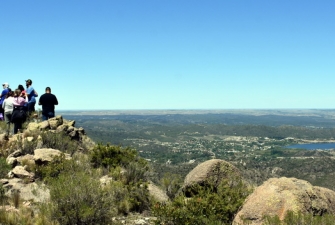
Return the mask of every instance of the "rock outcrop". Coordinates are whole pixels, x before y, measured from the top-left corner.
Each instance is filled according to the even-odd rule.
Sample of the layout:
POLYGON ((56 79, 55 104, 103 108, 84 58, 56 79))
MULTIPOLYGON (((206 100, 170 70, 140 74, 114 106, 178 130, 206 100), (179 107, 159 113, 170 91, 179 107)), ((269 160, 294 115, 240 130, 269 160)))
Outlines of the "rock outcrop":
POLYGON ((288 211, 304 213, 311 213, 314 215, 321 215, 325 213, 335 213, 335 192, 326 188, 313 186, 307 181, 291 178, 281 177, 283 178, 272 178, 265 182, 260 186, 256 188, 254 192, 249 196, 241 209, 236 216, 233 223, 234 225, 243 224, 242 219, 248 221, 250 225, 255 225, 262 224, 264 216, 277 216, 283 220, 288 211))
POLYGON ((193 191, 192 186, 196 184, 203 186, 209 183, 214 185, 218 185, 223 179, 227 179, 235 177, 240 177, 240 172, 236 167, 229 163, 223 160, 217 159, 213 159, 204 162, 200 164, 191 171, 186 177, 183 185, 182 190, 187 197, 191 196, 193 191))
MULTIPOLYGON (((63 153, 60 151, 55 149, 47 148, 44 148, 40 149, 36 149, 34 150, 34 154, 33 159, 34 157, 35 164, 41 164, 39 165, 46 164, 52 161, 54 157, 60 156, 63 153)), ((71 157, 69 154, 65 154, 65 159, 71 159, 71 157)))
POLYGON ((0 137, 1 141, 7 141, 6 145, 10 148, 7 149, 9 154, 5 162, 13 168, 8 174, 7 178, 1 180, 7 196, 9 197, 13 191, 18 191, 20 194, 20 198, 27 201, 32 200, 36 202, 43 201, 49 198, 49 192, 45 186, 45 185, 35 183, 35 175, 31 168, 35 168, 37 165, 48 164, 55 157, 64 154, 66 159, 71 159, 70 155, 58 149, 47 148, 43 148, 43 142, 41 136, 36 134, 41 134, 41 132, 47 132, 58 133, 62 132, 70 137, 72 141, 76 141, 78 144, 78 150, 89 149, 96 144, 86 135, 86 134, 83 128, 74 128, 75 122, 73 121, 67 121, 62 118, 62 116, 57 116, 46 121, 40 122, 31 122, 29 123, 25 132, 11 136, 8 140, 0 137), (25 149, 29 148, 33 141, 35 141, 35 147, 27 153, 25 149))
POLYGON ((40 202, 44 202, 50 198, 50 194, 49 189, 47 189, 45 185, 34 182, 30 182, 26 180, 18 178, 13 178, 11 179, 1 179, 0 181, 2 184, 5 190, 7 190, 5 194, 6 196, 11 197, 12 193, 16 191, 20 193, 20 199, 26 201, 40 202))

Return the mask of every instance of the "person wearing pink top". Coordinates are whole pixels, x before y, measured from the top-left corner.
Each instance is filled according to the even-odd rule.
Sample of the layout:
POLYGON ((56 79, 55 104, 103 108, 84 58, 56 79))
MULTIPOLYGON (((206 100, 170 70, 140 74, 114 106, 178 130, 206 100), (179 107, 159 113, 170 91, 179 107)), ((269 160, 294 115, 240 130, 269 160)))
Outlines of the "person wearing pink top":
POLYGON ((25 121, 27 116, 26 113, 24 106, 28 101, 28 98, 26 92, 25 94, 21 93, 21 91, 20 89, 16 89, 14 92, 13 107, 13 111, 11 119, 11 122, 14 123, 14 134, 17 134, 19 130, 23 129, 22 128, 22 125, 25 121))

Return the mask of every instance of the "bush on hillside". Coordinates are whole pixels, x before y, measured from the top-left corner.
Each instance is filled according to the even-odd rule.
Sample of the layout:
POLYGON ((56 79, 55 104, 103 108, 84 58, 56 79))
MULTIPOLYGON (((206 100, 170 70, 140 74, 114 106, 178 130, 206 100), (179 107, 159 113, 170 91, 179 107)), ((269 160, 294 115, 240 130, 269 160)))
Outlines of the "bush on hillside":
POLYGON ((43 132, 42 134, 41 132, 42 142, 42 148, 51 148, 59 150, 65 153, 72 155, 77 151, 78 147, 78 143, 75 141, 71 140, 71 138, 64 133, 62 132, 57 133, 47 132, 43 132))
POLYGON ((85 156, 81 155, 76 155, 70 160, 66 160, 64 154, 54 158, 54 160, 47 165, 38 167, 38 171, 40 176, 47 184, 50 191, 50 202, 46 204, 42 204, 40 209, 44 216, 46 221, 52 221, 61 224, 109 224, 111 217, 116 215, 116 210, 111 210, 114 203, 112 194, 106 189, 102 187, 99 180, 100 174, 97 170, 92 169, 89 162, 85 156))
POLYGON ((82 224, 108 224, 111 222, 111 218, 116 215, 115 210, 113 212, 113 197, 108 190, 102 188, 98 179, 94 179, 91 175, 84 172, 85 171, 73 173, 70 170, 69 172, 60 174, 56 179, 52 179, 49 186, 50 188, 51 203, 49 205, 50 214, 52 219, 63 225, 82 224))
POLYGON ((122 148, 121 146, 117 146, 108 144, 106 146, 101 144, 97 144, 90 153, 91 162, 93 167, 96 168, 100 167, 109 168, 114 168, 121 165, 122 166, 128 165, 129 163, 134 161, 137 157, 137 153, 136 150, 129 148, 131 147, 122 148))
POLYGON ((60 154, 62 155, 56 156, 53 159, 53 160, 46 165, 36 165, 35 177, 39 178, 46 181, 49 179, 58 177, 61 173, 70 170, 72 164, 74 163, 73 160, 66 160, 64 154, 60 154))
POLYGON ((6 159, 2 157, 0 157, 0 178, 6 177, 8 173, 11 169, 11 166, 6 163, 6 159))
POLYGON ((122 147, 108 144, 106 145, 98 144, 90 153, 90 162, 94 168, 98 168, 107 169, 110 176, 112 176, 114 181, 113 184, 119 187, 115 193, 119 200, 118 213, 128 214, 131 211, 141 212, 150 209, 150 202, 149 193, 147 187, 147 175, 149 168, 147 161, 137 155, 137 151, 129 147, 123 148, 122 147))
POLYGON ((232 182, 225 180, 220 183, 219 186, 213 184, 205 186, 195 185, 194 187, 197 191, 195 195, 191 198, 186 198, 185 195, 179 195, 169 204, 156 203, 152 208, 154 215, 157 216, 159 224, 170 224, 174 225, 183 224, 192 224, 196 225, 209 224, 231 224, 236 213, 243 203, 245 199, 249 194, 250 190, 240 179, 232 182))
POLYGON ((6 201, 5 190, 1 182, 0 184, 0 206, 2 206, 5 202, 6 201))
MULTIPOLYGON (((324 214, 321 216, 313 216, 313 214, 309 214, 295 213, 291 211, 290 210, 282 221, 281 221, 278 216, 265 216, 264 219, 264 225, 293 225, 291 224, 299 225, 303 225, 307 224, 312 225, 333 225, 335 220, 335 215, 328 214, 324 214)), ((249 224, 247 222, 247 220, 245 224, 249 224)))
MULTIPOLYGON (((109 177, 113 178, 104 185, 100 184, 99 178, 105 171, 100 168, 92 168, 91 158, 81 154, 75 154, 72 160, 66 160, 64 154, 54 158, 48 165, 38 166, 36 174, 47 183, 50 189, 51 197, 51 203, 45 207, 44 212, 49 212, 48 220, 55 218, 61 224, 103 224, 107 224, 107 217, 118 214, 127 214, 131 212, 141 212, 150 209, 150 199, 146 184, 146 172, 148 168, 147 162, 135 156, 125 164, 126 160, 122 160, 123 166, 116 164, 117 166, 109 171, 109 177), (97 215, 101 219, 96 219, 97 215)), ((123 158, 115 154, 115 158, 123 158)), ((118 153, 123 155, 123 150, 118 153)))
POLYGON ((7 225, 52 225, 56 225, 57 224, 49 223, 40 223, 35 220, 33 210, 30 208, 21 208, 17 210, 19 211, 8 211, 4 208, 0 208, 0 224, 7 225))
POLYGON ((180 188, 182 187, 183 181, 181 175, 177 174, 167 173, 166 172, 161 180, 160 178, 160 183, 163 188, 170 199, 173 199, 177 193, 180 188))

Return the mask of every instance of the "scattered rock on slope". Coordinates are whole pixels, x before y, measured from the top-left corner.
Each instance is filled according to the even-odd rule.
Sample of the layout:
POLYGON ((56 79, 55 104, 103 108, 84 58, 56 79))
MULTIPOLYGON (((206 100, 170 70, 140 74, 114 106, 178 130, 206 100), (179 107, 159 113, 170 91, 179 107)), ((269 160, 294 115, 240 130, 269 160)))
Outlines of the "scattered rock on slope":
POLYGON ((223 160, 217 159, 214 159, 203 162, 196 167, 186 176, 182 189, 187 197, 191 196, 194 190, 192 188, 193 185, 196 184, 203 186, 209 183, 216 185, 218 185, 223 179, 227 179, 235 177, 240 177, 240 172, 236 167, 229 163, 223 160))
POLYGON ((314 215, 321 215, 326 212, 329 213, 335 213, 335 192, 326 188, 313 186, 307 181, 291 178, 281 177, 283 178, 272 178, 265 182, 254 191, 247 199, 242 208, 235 217, 233 225, 242 224, 242 218, 250 222, 247 224, 254 225, 262 224, 264 215, 273 216, 277 215, 281 219, 283 219, 288 211, 307 213, 311 213, 314 215))

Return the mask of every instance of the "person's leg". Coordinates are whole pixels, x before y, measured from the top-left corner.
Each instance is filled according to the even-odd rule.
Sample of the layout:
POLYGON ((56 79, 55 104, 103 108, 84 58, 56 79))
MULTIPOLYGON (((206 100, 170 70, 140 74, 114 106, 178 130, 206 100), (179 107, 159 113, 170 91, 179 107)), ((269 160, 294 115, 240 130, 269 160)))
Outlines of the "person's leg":
POLYGON ((35 106, 36 102, 33 102, 32 105, 32 112, 35 112, 35 106))
POLYGON ((49 119, 54 117, 54 113, 53 112, 49 112, 48 115, 48 117, 49 119))
POLYGON ((11 117, 11 113, 6 113, 5 116, 6 128, 7 130, 6 131, 7 135, 9 135, 10 129, 10 123, 11 117))
POLYGON ((18 123, 18 132, 19 130, 22 134, 22 122, 18 123))
POLYGON ((17 134, 18 132, 18 128, 19 130, 18 126, 18 122, 15 122, 14 125, 14 134, 17 134))
POLYGON ((29 103, 28 104, 28 113, 29 115, 33 112, 35 111, 35 102, 31 102, 29 103))
POLYGON ((48 120, 48 117, 42 114, 42 121, 48 120))

